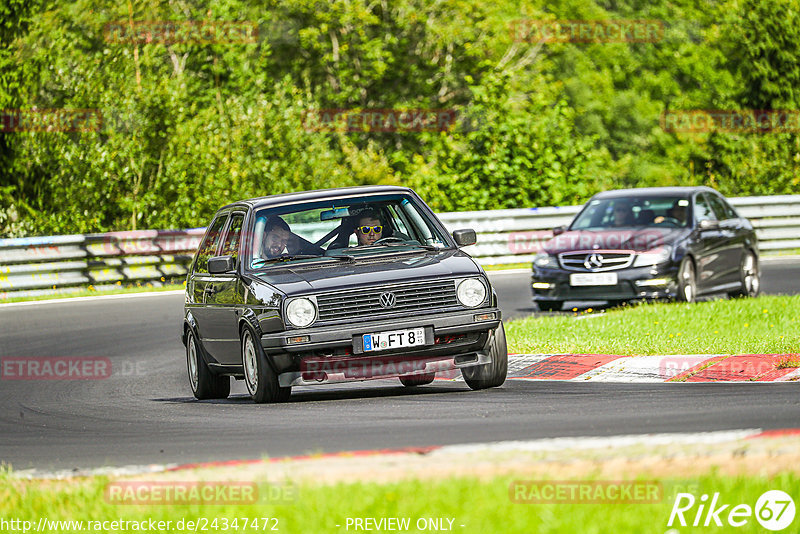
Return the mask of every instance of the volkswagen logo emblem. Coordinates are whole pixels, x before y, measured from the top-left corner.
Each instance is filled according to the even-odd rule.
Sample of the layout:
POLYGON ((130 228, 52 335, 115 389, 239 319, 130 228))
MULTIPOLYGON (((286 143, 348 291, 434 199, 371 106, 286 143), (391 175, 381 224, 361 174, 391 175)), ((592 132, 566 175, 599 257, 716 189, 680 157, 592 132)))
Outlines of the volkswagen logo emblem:
POLYGON ((584 262, 584 266, 588 269, 597 269, 603 267, 603 256, 597 253, 593 253, 587 256, 584 262))
POLYGON ((388 292, 384 292, 386 293, 381 294, 379 299, 380 303, 383 308, 393 308, 396 303, 396 297, 394 293, 388 292))

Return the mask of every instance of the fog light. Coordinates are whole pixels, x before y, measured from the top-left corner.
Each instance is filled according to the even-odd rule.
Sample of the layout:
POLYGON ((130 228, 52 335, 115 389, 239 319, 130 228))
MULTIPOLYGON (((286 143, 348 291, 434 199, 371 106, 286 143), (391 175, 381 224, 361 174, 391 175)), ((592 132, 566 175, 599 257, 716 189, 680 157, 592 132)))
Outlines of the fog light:
POLYGON ((474 315, 474 321, 478 322, 481 321, 493 320, 496 319, 496 313, 494 312, 489 312, 491 313, 478 314, 474 315))
POLYGON ((533 289, 549 289, 551 288, 555 285, 550 283, 544 282, 533 282, 532 285, 533 289))
POLYGON ((288 344, 305 343, 310 341, 310 336, 296 336, 294 337, 290 337, 286 338, 288 344))
POLYGON ((643 287, 652 286, 666 286, 673 280, 669 278, 653 278, 655 279, 642 280, 638 280, 635 282, 637 286, 643 287))

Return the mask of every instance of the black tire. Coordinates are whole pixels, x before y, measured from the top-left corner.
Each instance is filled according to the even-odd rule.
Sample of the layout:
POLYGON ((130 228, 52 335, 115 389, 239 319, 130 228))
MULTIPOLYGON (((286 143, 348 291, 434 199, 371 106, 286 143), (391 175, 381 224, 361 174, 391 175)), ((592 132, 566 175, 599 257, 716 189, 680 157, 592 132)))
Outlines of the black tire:
POLYGON ((677 299, 682 302, 686 302, 691 303, 696 301, 697 293, 696 272, 694 263, 691 258, 687 257, 681 262, 678 274, 678 292, 677 299))
POLYGON ((219 376, 214 374, 209 368, 203 357, 202 349, 199 345, 194 333, 190 328, 187 333, 186 353, 187 357, 187 367, 190 386, 194 395, 198 400, 215 399, 224 399, 228 397, 230 393, 230 378, 227 376, 219 376))
POLYGON ((249 326, 245 326, 242 330, 241 337, 241 348, 244 379, 248 392, 255 403, 269 403, 286 401, 290 396, 292 387, 280 387, 278 383, 278 377, 269 362, 260 343, 256 341, 256 337, 249 326))
POLYGON ((544 312, 561 311, 563 305, 563 301, 537 301, 537 304, 540 311, 544 312))
POLYGON ((744 252, 740 266, 740 272, 741 288, 728 294, 731 298, 751 297, 755 297, 759 295, 761 287, 760 284, 760 270, 756 256, 752 251, 748 250, 744 252))
POLYGON ((435 378, 435 372, 433 373, 429 373, 418 375, 401 376, 399 378, 402 384, 407 387, 414 387, 421 386, 429 384, 433 382, 435 378))
POLYGON ((505 381, 507 375, 508 357, 506 338, 502 321, 500 324, 490 336, 487 344, 489 353, 492 359, 490 363, 483 365, 468 367, 462 369, 462 374, 466 383, 471 389, 476 390, 501 386, 505 381))

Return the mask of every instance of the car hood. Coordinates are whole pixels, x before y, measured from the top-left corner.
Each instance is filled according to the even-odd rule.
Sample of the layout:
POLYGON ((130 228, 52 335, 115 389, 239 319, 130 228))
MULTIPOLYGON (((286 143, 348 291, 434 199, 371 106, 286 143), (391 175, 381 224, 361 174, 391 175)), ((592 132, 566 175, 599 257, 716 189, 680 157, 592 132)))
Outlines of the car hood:
POLYGON ((550 254, 556 254, 571 251, 596 250, 628 250, 643 251, 666 245, 670 245, 690 231, 685 228, 650 228, 631 228, 615 230, 610 229, 598 230, 584 230, 568 231, 552 238, 543 245, 542 250, 550 254))
POLYGON ((305 294, 349 289, 384 283, 399 283, 424 279, 457 276, 474 276, 480 273, 479 269, 468 255, 458 250, 409 254, 389 254, 378 257, 359 258, 354 262, 338 262, 333 260, 329 262, 278 267, 252 274, 255 278, 289 295, 305 294))

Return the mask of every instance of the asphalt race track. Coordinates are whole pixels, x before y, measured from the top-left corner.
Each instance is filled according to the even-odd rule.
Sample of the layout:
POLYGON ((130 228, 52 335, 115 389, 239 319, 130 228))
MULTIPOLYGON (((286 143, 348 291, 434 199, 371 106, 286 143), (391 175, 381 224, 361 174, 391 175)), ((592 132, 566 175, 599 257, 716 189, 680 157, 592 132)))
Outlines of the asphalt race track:
MULTIPOLYGON (((92 356, 110 359, 112 372, 110 378, 80 381, 0 380, 0 460, 16 469, 64 469, 253 458, 334 451, 560 437, 759 428, 800 428, 800 383, 747 384, 632 384, 508 381, 502 388, 472 393, 462 382, 443 382, 408 391, 395 380, 312 388, 296 388, 289 403, 274 405, 255 405, 245 396, 243 382, 234 383, 232 397, 224 401, 195 401, 188 388, 183 351, 179 338, 183 299, 179 294, 153 294, 148 296, 0 307, 0 357, 92 356)), ((492 275, 506 317, 527 315, 536 308, 530 303, 528 273, 492 275)), ((763 264, 763 286, 765 293, 800 293, 800 262, 778 261, 763 264)))

